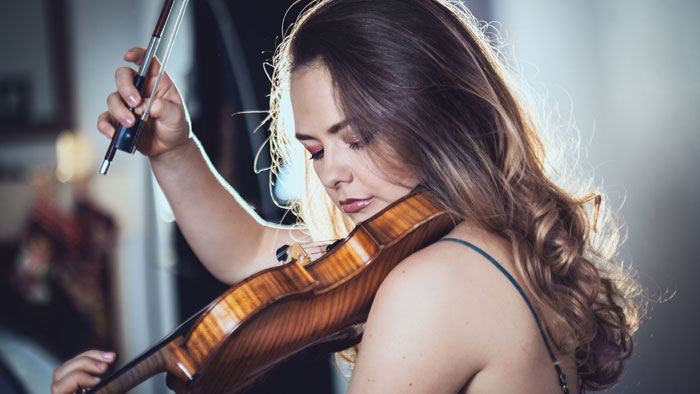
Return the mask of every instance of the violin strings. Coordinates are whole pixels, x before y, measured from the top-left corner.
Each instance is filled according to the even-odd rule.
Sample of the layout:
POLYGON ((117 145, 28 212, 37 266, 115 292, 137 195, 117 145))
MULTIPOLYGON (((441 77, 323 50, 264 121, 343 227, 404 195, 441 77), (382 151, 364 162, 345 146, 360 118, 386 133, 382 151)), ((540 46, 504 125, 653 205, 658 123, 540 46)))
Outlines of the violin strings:
MULTIPOLYGON (((301 243, 298 244, 302 249, 307 256, 324 255, 327 251, 323 249, 337 242, 337 240, 332 241, 321 241, 301 243), (318 248, 314 251, 308 250, 312 248, 318 248)), ((286 254, 289 248, 289 245, 285 245, 282 247, 278 248, 275 254, 275 258, 277 262, 283 263, 286 258, 282 259, 286 254), (286 248, 283 247, 286 246, 286 248)))
POLYGON ((330 241, 326 240, 328 241, 317 241, 313 242, 299 243, 299 245, 303 247, 306 246, 310 247, 317 246, 326 246, 331 244, 336 241, 334 240, 330 241))

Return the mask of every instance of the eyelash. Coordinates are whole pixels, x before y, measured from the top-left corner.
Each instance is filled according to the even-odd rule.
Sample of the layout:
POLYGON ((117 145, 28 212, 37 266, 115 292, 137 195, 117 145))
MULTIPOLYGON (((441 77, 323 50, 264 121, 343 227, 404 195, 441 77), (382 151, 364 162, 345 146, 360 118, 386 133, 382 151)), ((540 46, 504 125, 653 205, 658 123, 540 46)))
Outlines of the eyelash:
MULTIPOLYGON (((320 149, 320 150, 316 152, 311 154, 311 160, 319 160, 323 158, 324 149, 320 149)), ((358 141, 359 142, 353 142, 348 144, 351 150, 357 150, 361 149, 364 145, 363 143, 358 141)))

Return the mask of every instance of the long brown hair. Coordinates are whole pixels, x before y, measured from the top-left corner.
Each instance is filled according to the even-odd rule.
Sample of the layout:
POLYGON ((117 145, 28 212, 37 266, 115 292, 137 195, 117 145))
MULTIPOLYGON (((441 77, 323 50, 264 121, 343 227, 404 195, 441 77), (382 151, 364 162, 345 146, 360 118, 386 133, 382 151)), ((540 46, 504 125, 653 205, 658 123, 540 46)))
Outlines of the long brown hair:
MULTIPOLYGON (((620 236, 607 199, 593 184, 551 165, 551 152, 539 136, 545 131, 528 106, 520 87, 474 17, 460 3, 443 0, 323 0, 310 3, 275 53, 270 115, 274 166, 280 167, 299 152, 293 143, 293 124, 287 115, 289 79, 294 69, 320 63, 330 71, 339 105, 359 137, 370 142, 368 149, 381 165, 410 171, 432 195, 436 201, 459 217, 509 240, 517 269, 545 324, 546 330, 559 354, 574 355, 582 389, 607 389, 619 381, 624 361, 632 351, 632 335, 639 323, 639 313, 635 298, 640 288, 615 259, 620 236)), ((352 225, 330 201, 308 164, 306 192, 292 207, 314 237, 324 239, 346 235, 352 225)))

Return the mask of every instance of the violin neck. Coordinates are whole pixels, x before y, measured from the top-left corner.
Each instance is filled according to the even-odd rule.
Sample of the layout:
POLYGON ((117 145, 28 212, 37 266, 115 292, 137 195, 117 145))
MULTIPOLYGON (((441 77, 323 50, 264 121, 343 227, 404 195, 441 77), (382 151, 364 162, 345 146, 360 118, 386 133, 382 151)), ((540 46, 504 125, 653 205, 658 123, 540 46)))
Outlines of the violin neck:
POLYGON ((152 348, 127 364, 86 392, 92 394, 119 394, 124 393, 151 377, 162 372, 168 372, 183 380, 190 380, 196 372, 196 367, 181 346, 184 341, 184 337, 193 323, 202 312, 210 306, 206 306, 190 317, 152 348))
POLYGON ((169 342, 162 346, 158 346, 150 350, 118 370, 99 384, 88 391, 88 393, 101 394, 109 394, 124 393, 151 377, 162 372, 167 372, 168 360, 172 352, 171 347, 175 342, 169 342))

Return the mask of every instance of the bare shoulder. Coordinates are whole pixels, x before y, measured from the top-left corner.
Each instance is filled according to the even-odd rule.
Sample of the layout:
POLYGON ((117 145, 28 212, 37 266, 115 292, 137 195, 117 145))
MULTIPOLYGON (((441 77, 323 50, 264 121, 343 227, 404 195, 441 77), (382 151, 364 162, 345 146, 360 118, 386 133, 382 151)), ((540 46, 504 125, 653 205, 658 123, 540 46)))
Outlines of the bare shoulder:
MULTIPOLYGON (((533 315, 517 290, 496 266, 476 250, 455 242, 437 242, 407 258, 392 270, 380 287, 370 311, 349 390, 353 393, 392 393, 409 391, 418 393, 547 392, 561 392, 556 373, 533 315)), ((522 283, 514 264, 509 242, 492 234, 465 226, 459 226, 447 236, 470 242, 490 256, 518 282, 522 283)), ((568 373, 576 374, 571 359, 560 358, 568 373)))
POLYGON ((482 256, 470 249, 448 242, 438 242, 406 258, 384 280, 372 305, 350 387, 351 393, 402 392, 409 389, 413 392, 452 393, 459 391, 469 379, 485 367, 490 359, 491 345, 494 340, 493 327, 499 324, 500 316, 490 312, 500 307, 503 301, 491 296, 500 291, 498 274, 482 256))

